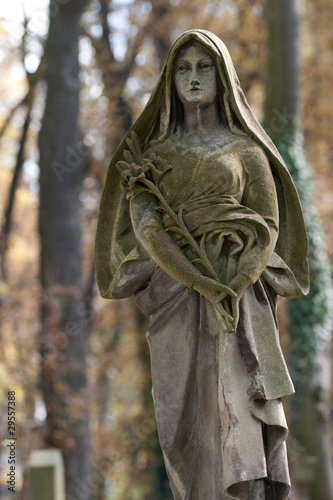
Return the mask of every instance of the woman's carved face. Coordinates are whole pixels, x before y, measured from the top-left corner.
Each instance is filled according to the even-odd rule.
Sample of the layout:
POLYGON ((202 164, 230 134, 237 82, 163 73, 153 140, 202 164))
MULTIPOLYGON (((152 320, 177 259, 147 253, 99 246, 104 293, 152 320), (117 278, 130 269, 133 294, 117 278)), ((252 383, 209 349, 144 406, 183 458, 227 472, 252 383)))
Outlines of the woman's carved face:
POLYGON ((185 110, 189 109, 200 108, 208 106, 215 101, 217 92, 216 81, 216 69, 214 59, 206 51, 202 49, 198 41, 184 50, 176 59, 174 71, 174 83, 180 100, 184 106, 185 110))

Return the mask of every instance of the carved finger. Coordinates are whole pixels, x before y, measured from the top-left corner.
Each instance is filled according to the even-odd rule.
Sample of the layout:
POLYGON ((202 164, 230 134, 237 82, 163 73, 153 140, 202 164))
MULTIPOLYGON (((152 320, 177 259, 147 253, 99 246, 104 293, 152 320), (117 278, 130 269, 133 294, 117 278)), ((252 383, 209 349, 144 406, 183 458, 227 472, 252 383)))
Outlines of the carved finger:
POLYGON ((226 321, 232 322, 233 321, 233 317, 229 314, 227 312, 221 304, 219 304, 218 308, 217 308, 221 315, 224 319, 226 321))
POLYGON ((221 284, 220 283, 218 288, 222 292, 216 297, 216 301, 219 302, 225 297, 225 293, 226 293, 232 297, 237 297, 237 296, 236 292, 229 287, 225 285, 221 284))

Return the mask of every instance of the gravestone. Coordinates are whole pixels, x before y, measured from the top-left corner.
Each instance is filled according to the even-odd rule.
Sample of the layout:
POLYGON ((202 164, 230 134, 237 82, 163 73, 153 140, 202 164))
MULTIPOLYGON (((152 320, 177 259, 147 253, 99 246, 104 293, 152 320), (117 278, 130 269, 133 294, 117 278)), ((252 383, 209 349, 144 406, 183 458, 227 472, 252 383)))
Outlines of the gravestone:
POLYGON ((30 492, 29 496, 30 500, 65 500, 65 480, 63 459, 60 451, 55 449, 46 449, 44 450, 35 450, 31 452, 29 459, 29 482, 30 486, 29 491, 30 492))

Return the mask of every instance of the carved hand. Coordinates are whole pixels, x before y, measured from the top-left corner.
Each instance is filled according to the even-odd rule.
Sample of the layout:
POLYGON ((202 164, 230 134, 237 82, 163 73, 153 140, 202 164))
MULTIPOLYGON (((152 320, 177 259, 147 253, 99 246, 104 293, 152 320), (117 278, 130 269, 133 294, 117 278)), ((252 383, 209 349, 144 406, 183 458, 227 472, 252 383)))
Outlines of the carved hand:
POLYGON ((239 319, 239 305, 240 297, 238 296, 231 298, 231 314, 233 318, 233 331, 236 331, 239 319))
POLYGON ((195 279, 192 287, 204 296, 213 306, 217 314, 218 319, 221 320, 222 326, 224 330, 230 333, 234 332, 238 321, 238 317, 236 319, 228 311, 226 307, 221 304, 227 296, 231 297, 231 301, 238 300, 235 292, 227 286, 220 283, 215 280, 199 274, 195 279))

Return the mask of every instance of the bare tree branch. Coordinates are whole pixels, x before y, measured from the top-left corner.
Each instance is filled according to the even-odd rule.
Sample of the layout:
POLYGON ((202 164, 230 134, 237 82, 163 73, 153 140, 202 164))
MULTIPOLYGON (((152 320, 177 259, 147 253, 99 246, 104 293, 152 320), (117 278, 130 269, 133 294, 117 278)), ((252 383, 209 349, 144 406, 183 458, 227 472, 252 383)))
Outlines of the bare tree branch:
POLYGON ((44 55, 40 62, 38 67, 34 73, 27 73, 27 77, 29 85, 29 89, 23 98, 10 110, 8 115, 0 129, 0 140, 6 131, 16 111, 23 106, 27 104, 30 108, 30 101, 33 100, 34 93, 38 82, 44 77, 45 70, 45 66, 44 55))
POLYGON ((24 161, 24 151, 31 118, 32 105, 32 101, 31 99, 23 127, 15 166, 8 197, 7 206, 5 212, 4 221, 2 229, 0 250, 2 278, 6 280, 5 256, 8 244, 8 237, 10 233, 12 220, 12 216, 16 192, 21 174, 24 161))
MULTIPOLYGON (((103 31, 102 39, 104 43, 109 44, 110 44, 110 38, 109 40, 110 32, 108 22, 109 7, 108 0, 100 0, 100 8, 101 6, 100 13, 100 18, 103 31)), ((110 50, 112 58, 113 58, 113 54, 111 50, 110 50)))

